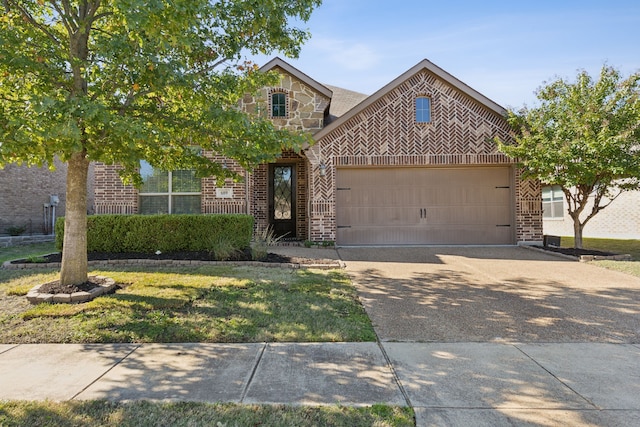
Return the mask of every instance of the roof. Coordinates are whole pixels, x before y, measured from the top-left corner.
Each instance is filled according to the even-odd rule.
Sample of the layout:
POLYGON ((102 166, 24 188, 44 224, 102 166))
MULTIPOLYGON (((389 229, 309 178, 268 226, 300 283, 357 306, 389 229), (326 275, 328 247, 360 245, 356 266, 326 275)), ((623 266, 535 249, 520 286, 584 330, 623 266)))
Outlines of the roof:
POLYGON ((506 109, 475 90, 428 60, 424 59, 413 67, 358 104, 353 108, 349 110, 316 133, 313 137, 316 141, 329 134, 339 127, 339 126, 358 114, 382 98, 416 74, 424 70, 428 71, 490 110, 501 116, 506 115, 506 109))
POLYGON ((333 95, 330 106, 330 116, 326 123, 327 125, 346 113, 368 97, 369 95, 330 85, 324 85, 333 92, 333 95))
POLYGON ((316 91, 331 99, 333 95, 332 91, 328 88, 292 66, 280 58, 279 57, 275 57, 259 69, 262 71, 270 71, 277 67, 280 68, 289 74, 295 77, 316 91))

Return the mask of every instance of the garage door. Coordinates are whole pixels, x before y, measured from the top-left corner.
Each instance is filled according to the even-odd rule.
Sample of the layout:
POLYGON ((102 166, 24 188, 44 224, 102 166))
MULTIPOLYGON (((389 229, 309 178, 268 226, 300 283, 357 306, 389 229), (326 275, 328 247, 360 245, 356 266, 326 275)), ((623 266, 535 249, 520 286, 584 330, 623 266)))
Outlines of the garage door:
POLYGON ((415 168, 337 169, 337 243, 343 245, 408 244, 512 244, 514 240, 511 177, 510 167, 476 167, 472 168, 415 168))

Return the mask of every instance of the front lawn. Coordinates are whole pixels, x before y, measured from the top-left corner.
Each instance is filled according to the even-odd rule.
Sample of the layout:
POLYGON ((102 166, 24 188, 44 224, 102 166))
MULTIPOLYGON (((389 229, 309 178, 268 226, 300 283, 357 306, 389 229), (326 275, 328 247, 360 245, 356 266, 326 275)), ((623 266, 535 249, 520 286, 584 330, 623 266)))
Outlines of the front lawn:
POLYGON ((259 267, 204 266, 162 268, 134 267, 95 271, 89 274, 112 277, 121 288, 114 294, 102 296, 84 304, 51 304, 29 305, 24 296, 33 285, 56 279, 59 272, 49 270, 33 271, 0 270, 0 343, 115 343, 168 342, 320 342, 345 341, 375 341, 375 333, 347 275, 341 271, 299 270, 259 267))
POLYGON ((75 426, 135 427, 144 426, 320 426, 356 426, 404 427, 414 426, 414 414, 411 408, 380 405, 362 408, 353 408, 340 406, 310 407, 195 403, 191 402, 169 403, 135 402, 121 403, 101 401, 72 401, 68 402, 0 402, 0 425, 8 427, 19 426, 68 427, 75 426))
MULTIPOLYGON (((630 254, 633 261, 594 261, 595 264, 602 267, 618 271, 640 277, 640 240, 605 239, 593 238, 583 238, 583 248, 623 254, 630 254)), ((562 237, 561 244, 564 247, 573 247, 574 241, 573 237, 562 237)))
MULTIPOLYGON (((595 238, 583 238, 583 246, 585 249, 589 249, 620 254, 631 254, 633 261, 640 261, 640 240, 607 239, 595 238)), ((561 239, 561 246, 566 247, 573 247, 574 243, 574 238, 572 237, 563 236, 561 239)))
POLYGON ((0 248, 0 266, 6 261, 24 258, 30 256, 38 256, 56 252, 55 246, 55 242, 43 242, 45 243, 40 243, 24 245, 18 245, 5 248, 0 248))

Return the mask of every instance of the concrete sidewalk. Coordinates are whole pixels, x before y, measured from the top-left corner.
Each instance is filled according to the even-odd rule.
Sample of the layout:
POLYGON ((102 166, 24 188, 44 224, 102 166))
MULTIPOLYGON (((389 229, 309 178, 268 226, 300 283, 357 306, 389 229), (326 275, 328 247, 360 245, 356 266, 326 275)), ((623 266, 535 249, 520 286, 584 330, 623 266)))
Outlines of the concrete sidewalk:
POLYGON ((0 400, 63 400, 79 399, 135 400, 139 399, 307 405, 337 404, 359 406, 381 403, 415 407, 418 426, 429 425, 603 425, 640 426, 640 345, 597 343, 525 344, 486 343, 384 343, 176 344, 87 344, 0 345, 0 400))

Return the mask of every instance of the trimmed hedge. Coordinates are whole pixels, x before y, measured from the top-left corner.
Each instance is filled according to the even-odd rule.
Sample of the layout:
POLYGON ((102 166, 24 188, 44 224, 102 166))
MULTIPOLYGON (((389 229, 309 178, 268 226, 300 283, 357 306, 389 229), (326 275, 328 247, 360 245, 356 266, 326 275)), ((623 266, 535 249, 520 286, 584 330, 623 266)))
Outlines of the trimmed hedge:
MULTIPOLYGON (((219 214, 214 215, 92 215, 87 217, 87 243, 89 252, 140 252, 145 253, 183 251, 201 251, 218 252, 218 248, 226 250, 242 250, 250 246, 253 230, 253 217, 248 215, 234 214, 219 214)), ((64 231, 64 218, 60 217, 56 223, 56 248, 62 251, 64 231)))

